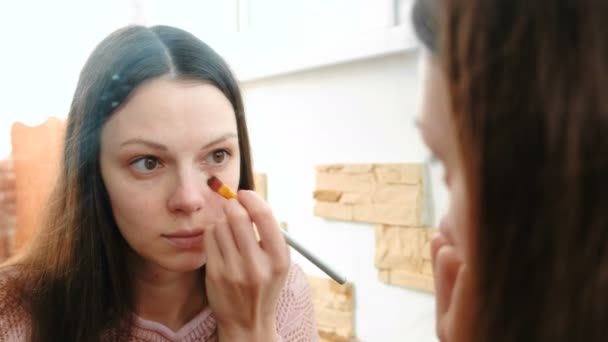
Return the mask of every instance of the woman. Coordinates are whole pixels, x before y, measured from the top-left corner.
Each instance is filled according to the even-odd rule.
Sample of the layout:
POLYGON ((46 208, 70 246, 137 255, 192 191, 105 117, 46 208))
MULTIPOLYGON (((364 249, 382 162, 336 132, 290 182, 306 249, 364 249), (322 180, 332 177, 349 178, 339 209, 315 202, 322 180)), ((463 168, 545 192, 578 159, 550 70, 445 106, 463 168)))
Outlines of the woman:
POLYGON ((421 132, 428 146, 445 167, 451 206, 432 245, 437 295, 437 331, 441 341, 605 341, 608 337, 608 203, 608 156, 608 114, 608 102, 605 91, 608 87, 608 42, 606 38, 608 7, 605 3, 591 0, 508 0, 430 1, 418 0, 414 12, 415 27, 428 52, 425 100, 420 121, 421 132))
POLYGON ((28 250, 3 268, 0 278, 0 341, 94 341, 99 340, 162 341, 317 341, 310 291, 303 272, 290 262, 289 251, 271 211, 262 199, 252 193, 253 181, 248 137, 240 91, 227 65, 213 50, 189 33, 168 26, 146 27, 132 26, 114 32, 97 46, 82 70, 68 118, 63 166, 42 230, 28 250), (239 199, 226 201, 207 186, 207 180, 212 174, 239 191, 239 199), (258 244, 253 229, 254 224, 262 241, 258 244))

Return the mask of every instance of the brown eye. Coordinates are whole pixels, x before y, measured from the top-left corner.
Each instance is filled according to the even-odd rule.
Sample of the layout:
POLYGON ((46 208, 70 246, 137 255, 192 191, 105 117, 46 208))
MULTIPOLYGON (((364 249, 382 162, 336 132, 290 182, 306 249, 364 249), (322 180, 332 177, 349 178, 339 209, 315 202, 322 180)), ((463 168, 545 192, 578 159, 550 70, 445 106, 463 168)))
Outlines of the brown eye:
POLYGON ((148 173, 160 167, 160 161, 158 158, 150 156, 146 156, 148 157, 143 157, 134 161, 131 165, 139 172, 144 173, 148 173))
POLYGON ((144 162, 145 167, 147 170, 151 170, 155 169, 158 163, 158 161, 154 159, 150 158, 146 158, 144 162))
POLYGON ((223 162, 223 161, 225 157, 225 152, 223 151, 217 151, 213 153, 213 158, 214 162, 219 163, 223 162))
POLYGON ((226 162, 228 154, 229 153, 225 150, 216 150, 211 153, 208 157, 208 163, 209 163, 213 165, 220 165, 226 162))

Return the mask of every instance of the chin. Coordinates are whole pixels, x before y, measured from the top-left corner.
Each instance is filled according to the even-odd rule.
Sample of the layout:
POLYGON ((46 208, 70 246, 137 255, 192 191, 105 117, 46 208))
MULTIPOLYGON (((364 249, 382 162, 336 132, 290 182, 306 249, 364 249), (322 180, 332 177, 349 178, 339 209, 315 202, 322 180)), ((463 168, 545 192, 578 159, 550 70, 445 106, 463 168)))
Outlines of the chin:
POLYGON ((171 271, 181 273, 185 273, 195 271, 201 268, 205 265, 207 259, 205 254, 188 254, 186 255, 178 255, 174 257, 169 260, 162 260, 160 263, 163 267, 171 271))

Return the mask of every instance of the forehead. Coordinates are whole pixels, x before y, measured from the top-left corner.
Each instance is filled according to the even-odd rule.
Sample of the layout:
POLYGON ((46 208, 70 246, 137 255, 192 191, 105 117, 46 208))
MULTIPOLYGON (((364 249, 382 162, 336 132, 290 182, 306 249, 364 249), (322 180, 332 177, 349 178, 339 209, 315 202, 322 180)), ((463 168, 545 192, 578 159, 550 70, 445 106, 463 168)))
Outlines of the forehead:
POLYGON ((236 116, 232 105, 228 99, 217 87, 208 83, 159 78, 144 83, 136 89, 126 104, 114 113, 103 130, 110 130, 114 134, 132 134, 138 132, 163 136, 173 132, 177 134, 200 134, 204 132, 210 133, 215 130, 223 132, 230 131, 236 132, 236 116))

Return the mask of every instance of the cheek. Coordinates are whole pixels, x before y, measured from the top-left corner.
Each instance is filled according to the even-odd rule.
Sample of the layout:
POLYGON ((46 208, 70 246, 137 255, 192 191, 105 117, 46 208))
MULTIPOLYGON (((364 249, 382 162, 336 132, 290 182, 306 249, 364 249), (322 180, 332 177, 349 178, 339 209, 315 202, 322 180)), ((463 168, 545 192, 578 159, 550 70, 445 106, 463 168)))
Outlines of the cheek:
POLYGON ((161 194, 155 192, 159 191, 160 187, 152 187, 142 188, 131 182, 126 181, 120 177, 114 177, 111 176, 103 179, 107 190, 114 217, 120 231, 127 238, 131 235, 142 233, 144 229, 147 231, 153 229, 154 225, 150 223, 158 222, 158 214, 153 214, 162 212, 158 199, 162 198, 161 194))
POLYGON ((126 223, 133 225, 154 220, 155 216, 153 213, 159 213, 159 204, 154 199, 159 197, 149 194, 142 195, 134 192, 128 191, 124 188, 110 195, 110 198, 112 209, 117 221, 126 221, 126 223))
POLYGON ((158 253, 163 250, 158 248, 159 235, 165 232, 170 225, 164 213, 165 212, 158 200, 162 194, 155 194, 149 190, 133 189, 133 185, 129 186, 124 186, 115 188, 112 192, 108 191, 114 218, 120 233, 127 243, 136 254, 147 259, 155 259, 154 253, 158 253))

